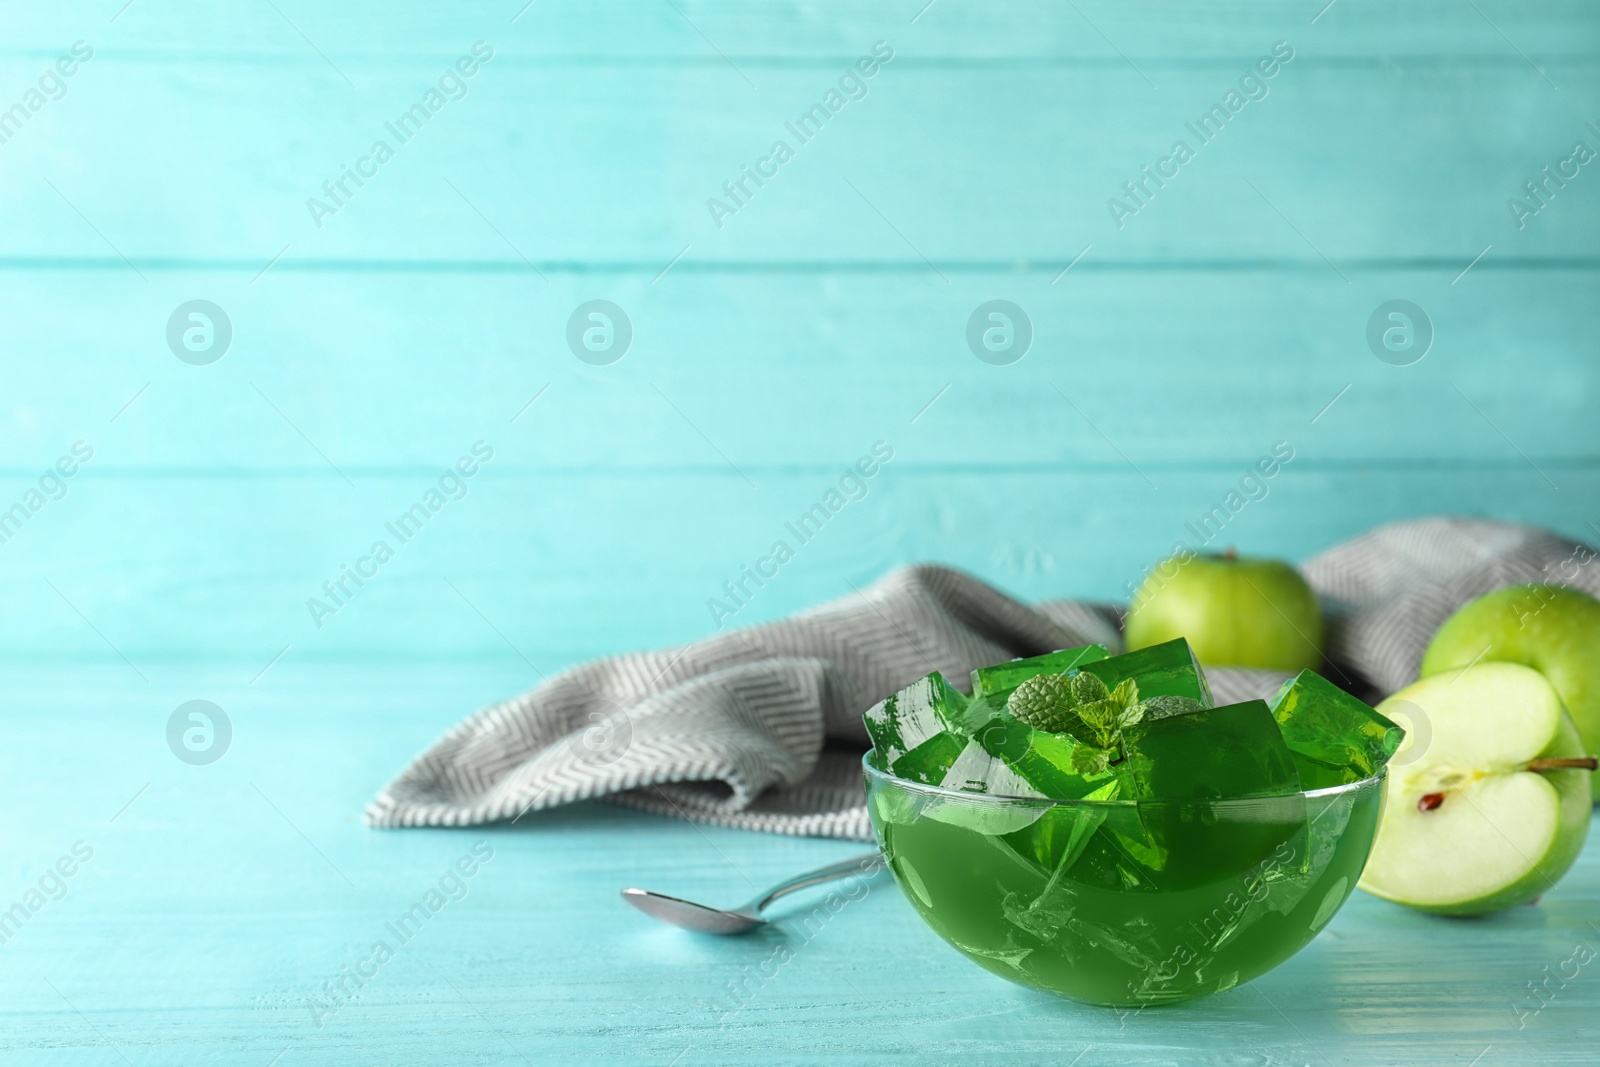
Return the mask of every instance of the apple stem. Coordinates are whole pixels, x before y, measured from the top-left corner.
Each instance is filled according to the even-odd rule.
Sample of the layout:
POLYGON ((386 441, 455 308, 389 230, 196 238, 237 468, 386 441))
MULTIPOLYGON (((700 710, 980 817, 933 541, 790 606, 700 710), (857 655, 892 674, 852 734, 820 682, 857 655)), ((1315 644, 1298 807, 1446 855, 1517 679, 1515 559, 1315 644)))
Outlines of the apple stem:
POLYGON ((1567 758, 1547 758, 1530 760, 1523 769, 1540 773, 1560 769, 1579 769, 1593 771, 1600 769, 1600 758, 1592 756, 1567 758))
POLYGON ((1235 546, 1229 545, 1223 554, 1223 558, 1229 561, 1236 561, 1238 558, 1238 553, 1235 546))

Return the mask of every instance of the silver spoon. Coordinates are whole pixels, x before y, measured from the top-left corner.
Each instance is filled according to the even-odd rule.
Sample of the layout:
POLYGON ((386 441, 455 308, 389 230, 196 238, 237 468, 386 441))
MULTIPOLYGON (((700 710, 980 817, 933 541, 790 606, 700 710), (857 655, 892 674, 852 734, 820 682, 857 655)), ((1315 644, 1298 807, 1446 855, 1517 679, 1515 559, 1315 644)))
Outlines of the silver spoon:
POLYGON ((740 934, 768 922, 760 913, 778 899, 801 889, 846 877, 852 874, 868 874, 879 869, 883 862, 881 853, 873 852, 802 874, 780 883, 737 909, 721 909, 638 888, 621 889, 622 898, 652 917, 688 929, 720 935, 740 934))

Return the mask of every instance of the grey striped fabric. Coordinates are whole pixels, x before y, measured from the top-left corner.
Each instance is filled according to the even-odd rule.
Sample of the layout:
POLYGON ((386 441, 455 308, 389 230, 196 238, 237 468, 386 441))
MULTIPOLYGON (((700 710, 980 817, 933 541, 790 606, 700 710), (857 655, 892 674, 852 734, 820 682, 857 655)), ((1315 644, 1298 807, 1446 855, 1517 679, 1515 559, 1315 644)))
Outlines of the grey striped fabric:
MULTIPOLYGON (((936 669, 964 689, 972 668, 1093 641, 1120 649, 1119 606, 1075 601, 1023 605, 963 572, 921 564, 894 571, 867 590, 791 617, 665 651, 632 653, 577 666, 514 699, 490 706, 462 722, 421 755, 368 806, 365 820, 374 827, 461 826, 519 818, 528 812, 594 797, 685 819, 777 833, 869 839, 859 758, 869 742, 860 718, 866 707, 936 669)), ((1325 551, 1301 568, 1330 613, 1329 655, 1336 678, 1375 698, 1413 681, 1427 643, 1440 623, 1464 601, 1507 584, 1554 580, 1600 595, 1600 579, 1578 543, 1537 528, 1483 520, 1429 518, 1391 524, 1325 551)), ((1270 696, 1286 676, 1273 672, 1214 668, 1206 671, 1218 703, 1270 696)))

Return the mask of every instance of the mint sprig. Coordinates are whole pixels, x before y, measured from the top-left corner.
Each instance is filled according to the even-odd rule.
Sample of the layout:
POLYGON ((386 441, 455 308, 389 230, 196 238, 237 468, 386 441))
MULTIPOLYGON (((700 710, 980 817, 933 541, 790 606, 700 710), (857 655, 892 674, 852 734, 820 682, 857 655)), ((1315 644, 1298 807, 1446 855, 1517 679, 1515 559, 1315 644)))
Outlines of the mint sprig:
POLYGON ((1073 768, 1084 777, 1100 773, 1127 755, 1123 730, 1145 720, 1162 718, 1198 709, 1200 704, 1190 698, 1159 696, 1140 701, 1136 681, 1130 677, 1111 689, 1099 677, 1085 670, 1073 675, 1038 675, 1023 682, 1009 697, 1008 708, 1016 719, 1041 731, 1070 734, 1080 742, 1073 751, 1073 768))

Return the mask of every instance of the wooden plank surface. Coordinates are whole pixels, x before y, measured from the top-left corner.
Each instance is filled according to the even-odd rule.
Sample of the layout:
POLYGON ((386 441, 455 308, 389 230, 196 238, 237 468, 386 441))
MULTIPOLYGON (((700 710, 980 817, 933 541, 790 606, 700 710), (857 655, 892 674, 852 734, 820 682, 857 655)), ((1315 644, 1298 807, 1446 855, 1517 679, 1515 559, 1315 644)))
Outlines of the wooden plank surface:
POLYGON ((1305 444, 1315 459, 1378 464, 1509 460, 1591 460, 1600 455, 1600 435, 1585 417, 1599 374, 1593 339, 1600 327, 1600 274, 1587 269, 1512 270, 1481 264, 1453 287, 1451 272, 1390 269, 1355 275, 1348 286, 1323 265, 1303 270, 1073 272, 1053 286, 1050 272, 951 271, 949 282, 902 272, 738 272, 669 276, 654 286, 644 273, 604 272, 537 277, 469 272, 286 272, 251 285, 247 275, 154 274, 148 287, 123 270, 0 273, 19 307, 55 300, 61 314, 0 319, 0 345, 19 354, 3 371, 15 416, 0 425, 8 466, 22 476, 80 436, 100 445, 90 473, 179 470, 430 471, 481 437, 507 449, 494 463, 535 471, 580 467, 620 473, 673 467, 820 466, 849 461, 875 439, 933 426, 917 459, 947 468, 1046 463, 1150 463, 1249 463, 1277 438, 1305 444), (174 360, 164 335, 173 308, 200 293, 222 306, 233 325, 233 345, 219 362, 200 368, 174 360), (1374 359, 1364 336, 1374 308, 1398 296, 1420 304, 1434 325, 1433 352, 1414 366, 1394 367, 1374 359), (1032 322, 1034 346, 1019 363, 994 367, 973 358, 964 334, 974 308, 995 296, 1015 301, 1032 322), (573 357, 564 334, 573 309, 596 296, 617 302, 633 323, 633 344, 619 363, 593 367, 573 357))
MULTIPOLYGON (((1156 89, 1127 67, 899 64, 917 54, 911 42, 847 99, 836 82, 881 36, 865 36, 841 57, 790 63, 746 61, 763 88, 753 91, 727 68, 599 62, 573 67, 495 55, 418 129, 394 125, 475 42, 470 35, 442 60, 375 61, 355 92, 326 66, 240 65, 227 58, 123 58, 108 44, 6 143, 5 193, 17 212, 0 238, 0 263, 83 256, 120 262, 104 242, 139 266, 224 262, 254 275, 286 247, 282 262, 489 261, 506 265, 635 264, 653 276, 689 245, 684 264, 823 262, 957 265, 1039 263, 1053 275, 1089 244, 1086 264, 1431 261, 1453 276, 1490 242, 1493 260, 1593 259, 1598 184, 1577 165, 1543 210, 1519 226, 1506 204, 1547 166, 1558 166, 1579 139, 1600 147, 1580 100, 1595 99, 1600 69, 1590 62, 1551 63, 1560 91, 1513 54, 1445 63, 1423 56, 1353 67, 1298 36, 1283 52, 1295 57, 1243 97, 1238 84, 1283 36, 1266 34, 1244 52, 1199 63, 1187 58, 1141 60, 1156 89), (726 192, 780 142, 793 158, 763 165, 769 180, 726 192), (840 111, 803 129, 789 127, 833 89, 840 111), (1232 92, 1241 109, 1202 131, 1199 119, 1232 92), (1194 152, 1192 161, 1164 164, 1179 141, 1194 152), (484 166, 514 154, 521 166, 484 166)), ((30 58, 10 63, 19 81, 45 61, 30 58)))
POLYGON ((1479 3, 1481 13, 1448 0, 1423 0, 1399 7, 1376 0, 1340 0, 1338 19, 1318 6, 1284 1, 1221 0, 1207 4, 1204 19, 1184 0, 1159 0, 1137 5, 1091 0, 1066 11, 1032 0, 1000 0, 984 6, 940 3, 929 7, 886 0, 818 0, 734 6, 714 0, 681 0, 672 6, 608 0, 587 4, 513 5, 477 0, 445 7, 394 9, 378 0, 363 0, 324 9, 307 0, 191 10, 172 0, 140 0, 141 18, 132 18, 117 0, 79 1, 6 12, 6 52, 41 55, 93 29, 136 50, 171 55, 228 54, 327 66, 317 52, 336 58, 449 55, 455 39, 467 32, 507 28, 508 46, 520 55, 577 63, 592 57, 724 63, 717 50, 732 58, 760 56, 796 60, 847 54, 861 34, 906 26, 940 59, 983 57, 1071 63, 1165 56, 1210 57, 1248 51, 1263 33, 1310 27, 1331 49, 1368 62, 1396 55, 1471 56, 1504 54, 1508 35, 1524 52, 1540 59, 1593 58, 1593 41, 1582 36, 1597 20, 1592 6, 1579 0, 1543 0, 1538 4, 1479 3))
POLYGON ((1049 1000, 991 979, 938 942, 884 882, 807 938, 796 919, 747 942, 696 941, 625 912, 614 894, 627 881, 721 902, 854 847, 701 828, 593 804, 484 832, 367 832, 359 809, 400 766, 461 716, 576 661, 715 633, 706 601, 880 439, 895 457, 729 624, 761 622, 849 592, 902 563, 939 559, 1023 596, 1117 598, 1279 441, 1295 456, 1222 535, 1245 551, 1300 559, 1382 522, 1429 513, 1485 514, 1600 539, 1598 180, 1588 164, 1530 201, 1524 186, 1600 135, 1600 11, 1576 0, 1289 3, 727 3, 722 0, 313 5, 98 0, 0 11, 0 117, 0 209, 0 510, 39 503, 0 543, 2 903, 18 899, 81 840, 94 855, 0 952, 4 1061, 46 1064, 797 1063, 1592 1064, 1598 989, 1586 968, 1535 1014, 1528 986, 1600 937, 1596 848, 1541 906, 1471 924, 1422 918, 1358 893, 1307 951, 1252 986, 1187 1007, 1126 1017, 1049 1000), (308 1002, 481 838, 495 857, 350 1003, 329 1015, 308 1002), (307 605, 479 440, 495 454, 374 579, 319 625, 307 605), (881 40, 895 55, 720 226, 707 204, 881 40), (495 54, 319 226, 307 205, 479 40, 495 54), (1281 40, 1295 55, 1119 227, 1108 205, 1281 40), (225 706, 238 732, 226 758, 205 768, 174 760, 162 733, 174 706, 199 697, 225 706), (967 347, 968 317, 993 298, 1021 306, 1035 336, 1020 362, 990 366, 967 347), (579 361, 565 339, 575 307, 613 300, 635 328, 627 356, 605 367, 579 361), (174 358, 167 322, 190 299, 215 301, 234 329, 229 351, 205 367, 174 358), (1424 308, 1435 339, 1412 366, 1380 361, 1366 339, 1375 309, 1399 298, 1424 308), (727 991, 782 943, 796 958, 731 1014, 727 991), (58 484, 45 474, 81 440, 94 454, 58 484), (47 76, 78 41, 94 55, 57 84, 47 76))
POLYGON ((745 939, 705 939, 653 924, 618 901, 616 889, 634 883, 699 899, 736 902, 788 874, 853 854, 860 846, 697 827, 596 804, 530 817, 512 830, 367 832, 355 813, 395 768, 463 711, 526 685, 527 669, 388 665, 281 669, 253 687, 246 672, 183 664, 150 668, 147 686, 119 668, 5 671, 12 739, 4 751, 5 900, 22 893, 79 840, 94 856, 1 950, 5 1062, 51 1064, 278 1064, 587 1062, 649 1065, 848 1062, 1125 1064, 1414 1063, 1592 1064, 1595 1029, 1593 982, 1585 967, 1539 1011, 1526 986, 1561 966, 1578 944, 1599 945, 1600 851, 1590 846, 1574 872, 1538 906, 1475 922, 1432 919, 1358 893, 1304 952, 1253 984, 1186 1006, 1122 1015, 1026 992, 976 968, 924 928, 891 882, 876 881, 835 912, 818 896, 799 902, 775 930, 745 939), (228 755, 206 768, 179 764, 166 749, 161 729, 172 706, 200 696, 227 709, 236 730, 228 755), (481 840, 494 856, 404 945, 386 929, 481 840), (397 950, 337 1011, 323 986, 371 954, 376 939, 397 950), (781 943, 794 955, 775 975, 766 962, 781 943))

